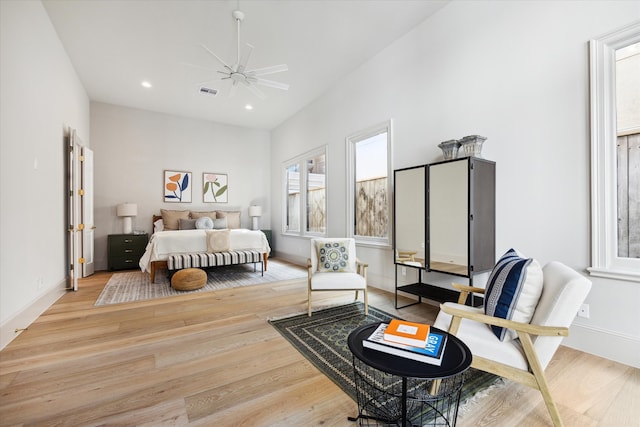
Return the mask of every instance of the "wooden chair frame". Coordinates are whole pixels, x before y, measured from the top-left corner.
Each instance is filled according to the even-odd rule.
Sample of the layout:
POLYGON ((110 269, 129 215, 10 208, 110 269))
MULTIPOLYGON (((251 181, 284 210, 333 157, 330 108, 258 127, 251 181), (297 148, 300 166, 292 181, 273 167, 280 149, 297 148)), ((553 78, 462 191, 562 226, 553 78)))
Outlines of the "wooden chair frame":
MULTIPOLYGON (((542 326, 512 321, 483 314, 470 312, 454 307, 441 305, 441 310, 452 316, 449 332, 456 336, 462 318, 490 325, 508 328, 515 330, 523 348, 529 369, 527 371, 474 355, 471 367, 500 376, 531 387, 540 391, 548 411, 555 426, 563 426, 558 409, 551 395, 544 371, 534 348, 532 336, 568 336, 570 330, 565 327, 542 326)), ((454 283, 453 287, 460 291, 458 304, 464 304, 469 293, 484 293, 486 289, 466 286, 454 283)))
MULTIPOLYGON (((333 291, 344 291, 355 290, 355 299, 358 299, 359 290, 363 290, 363 295, 365 310, 365 315, 368 315, 368 297, 367 290, 368 286, 367 281, 367 272, 368 264, 356 259, 356 273, 362 275, 365 280, 365 285, 364 289, 351 289, 347 288, 337 289, 312 289, 312 278, 313 274, 312 267, 312 262, 310 258, 307 259, 308 281, 308 316, 312 316, 312 300, 311 296, 312 292, 333 291)), ((333 274, 342 274, 340 273, 330 273, 333 274)))

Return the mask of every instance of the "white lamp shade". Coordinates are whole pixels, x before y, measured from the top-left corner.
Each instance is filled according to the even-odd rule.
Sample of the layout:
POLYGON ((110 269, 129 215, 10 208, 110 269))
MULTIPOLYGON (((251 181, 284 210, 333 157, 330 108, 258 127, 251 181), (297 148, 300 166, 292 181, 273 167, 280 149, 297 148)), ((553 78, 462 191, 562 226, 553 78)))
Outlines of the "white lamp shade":
POLYGON ((248 213, 250 217, 260 217, 262 214, 262 210, 261 206, 254 205, 249 207, 249 213, 248 213))
POLYGON ((137 204, 131 203, 122 203, 117 206, 117 216, 122 217, 133 217, 137 216, 137 204))

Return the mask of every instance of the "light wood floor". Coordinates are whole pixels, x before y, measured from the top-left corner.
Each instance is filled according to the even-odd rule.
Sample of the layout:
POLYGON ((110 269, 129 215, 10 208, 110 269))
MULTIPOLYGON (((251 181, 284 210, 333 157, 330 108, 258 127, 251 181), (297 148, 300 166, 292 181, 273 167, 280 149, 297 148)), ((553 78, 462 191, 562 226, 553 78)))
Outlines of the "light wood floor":
MULTIPOLYGON (((267 319, 306 311, 306 281, 292 281, 174 297, 143 302, 94 307, 94 303, 111 274, 102 272, 81 281, 79 291, 66 294, 0 353, 0 426, 101 425, 200 426, 355 426, 346 419, 357 414, 356 403, 316 369, 267 323, 267 319)), ((640 370, 567 348, 562 346, 546 372, 566 426, 637 426, 640 419, 640 370)), ((547 426, 550 421, 539 392, 509 382, 476 401, 458 419, 458 426, 547 426)), ((436 307, 423 304, 400 310, 398 314, 409 320, 432 322, 437 312, 436 307)), ((392 294, 371 289, 370 304, 394 314, 392 294)), ((352 293, 320 293, 316 300, 317 306, 348 302, 354 297, 352 293)))

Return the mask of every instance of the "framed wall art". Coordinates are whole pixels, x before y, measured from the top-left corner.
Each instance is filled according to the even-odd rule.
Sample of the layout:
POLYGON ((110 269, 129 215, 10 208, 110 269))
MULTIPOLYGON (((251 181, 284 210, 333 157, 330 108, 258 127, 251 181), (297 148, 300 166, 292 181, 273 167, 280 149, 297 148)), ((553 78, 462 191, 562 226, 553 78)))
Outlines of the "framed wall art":
POLYGON ((228 203, 228 178, 227 174, 213 173, 203 173, 203 202, 208 203, 228 203))
POLYGON ((192 176, 191 172, 165 170, 164 173, 163 189, 164 193, 164 202, 175 203, 192 203, 192 176))

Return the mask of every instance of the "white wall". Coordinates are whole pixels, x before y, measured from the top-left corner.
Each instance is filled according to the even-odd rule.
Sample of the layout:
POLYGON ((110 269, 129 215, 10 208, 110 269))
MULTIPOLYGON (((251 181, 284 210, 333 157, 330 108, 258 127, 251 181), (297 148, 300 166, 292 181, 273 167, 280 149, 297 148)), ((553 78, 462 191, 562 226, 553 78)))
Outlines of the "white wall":
POLYGON ((241 210, 242 227, 251 228, 251 221, 247 211, 250 204, 262 205, 264 214, 260 219, 260 227, 267 230, 270 226, 270 201, 269 196, 270 164, 270 132, 237 127, 100 103, 91 102, 91 137, 95 160, 95 171, 96 269, 103 270, 107 268, 107 234, 122 233, 122 220, 115 215, 117 205, 126 201, 138 204, 138 216, 133 219, 133 229, 141 229, 151 233, 152 214, 160 214, 160 209, 169 209, 203 211, 216 210, 241 210), (188 171, 192 173, 192 203, 163 203, 164 170, 188 171), (204 172, 226 173, 228 177, 228 203, 214 204, 202 202, 202 176, 204 172))
POLYGON ((85 143, 89 143, 89 99, 70 62, 41 2, 2 0, 0 4, 0 263, 0 349, 15 337, 14 328, 24 328, 65 291, 68 261, 65 250, 66 232, 66 189, 64 138, 70 128, 75 128, 85 143))
MULTIPOLYGON (((328 169, 329 202, 328 229, 330 236, 346 235, 345 136, 390 118, 394 120, 394 168, 401 168, 442 159, 437 143, 473 134, 487 136, 482 155, 497 162, 497 257, 513 246, 544 263, 556 259, 582 272, 590 265, 589 202, 590 196, 589 143, 588 40, 620 27, 640 18, 640 3, 623 1, 557 2, 474 2, 453 2, 359 68, 310 105, 272 132, 272 223, 274 231, 282 229, 281 162, 322 144, 329 144, 328 169)), ((576 319, 567 345, 640 367, 640 337, 637 306, 640 295, 640 283, 596 279, 589 298, 591 319, 576 319)), ((372 285, 393 291, 392 251, 359 247, 359 257, 368 261, 372 285)), ((308 252, 306 239, 274 235, 279 254, 300 261, 308 252)))

